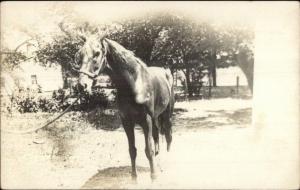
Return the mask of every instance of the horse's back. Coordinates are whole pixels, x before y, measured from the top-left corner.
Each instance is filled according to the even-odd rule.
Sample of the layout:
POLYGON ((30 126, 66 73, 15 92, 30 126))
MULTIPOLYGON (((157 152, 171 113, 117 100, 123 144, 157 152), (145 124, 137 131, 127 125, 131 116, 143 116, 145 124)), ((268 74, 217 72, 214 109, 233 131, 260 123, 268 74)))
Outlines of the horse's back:
POLYGON ((170 70, 169 69, 165 69, 160 67, 148 67, 149 71, 152 76, 156 76, 156 79, 161 80, 162 84, 164 80, 168 80, 167 81, 168 86, 172 87, 173 85, 173 77, 170 70))

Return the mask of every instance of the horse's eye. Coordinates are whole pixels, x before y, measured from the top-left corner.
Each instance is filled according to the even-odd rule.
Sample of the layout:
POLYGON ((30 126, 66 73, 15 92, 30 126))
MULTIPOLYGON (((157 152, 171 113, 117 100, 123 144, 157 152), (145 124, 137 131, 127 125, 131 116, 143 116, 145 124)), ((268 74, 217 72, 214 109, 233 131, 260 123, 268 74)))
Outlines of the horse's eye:
POLYGON ((96 51, 93 57, 97 57, 101 54, 100 53, 98 50, 97 53, 96 51))
POLYGON ((95 71, 99 69, 99 66, 94 66, 94 69, 95 71))

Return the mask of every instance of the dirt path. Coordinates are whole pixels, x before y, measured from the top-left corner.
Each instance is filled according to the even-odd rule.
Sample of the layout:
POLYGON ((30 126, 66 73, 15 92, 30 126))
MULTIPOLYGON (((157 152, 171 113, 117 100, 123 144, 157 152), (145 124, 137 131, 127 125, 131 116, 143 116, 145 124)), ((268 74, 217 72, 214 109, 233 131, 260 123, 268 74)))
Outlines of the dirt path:
POLYGON ((225 99, 182 102, 177 103, 173 122, 174 126, 174 132, 172 148, 171 152, 166 152, 166 143, 164 139, 160 138, 161 152, 157 158, 158 178, 155 182, 151 182, 148 162, 144 153, 144 138, 141 130, 137 127, 136 132, 138 179, 136 183, 130 181, 130 162, 126 135, 121 127, 113 131, 95 129, 83 121, 72 121, 64 120, 49 129, 30 134, 21 135, 2 133, 1 137, 2 144, 1 159, 3 187, 12 188, 89 188, 174 188, 208 188, 225 187, 229 180, 233 180, 234 176, 242 180, 241 175, 248 173, 255 173, 254 169, 248 168, 244 170, 242 161, 253 155, 246 152, 245 145, 249 149, 253 149, 248 139, 251 122, 251 100, 225 99))

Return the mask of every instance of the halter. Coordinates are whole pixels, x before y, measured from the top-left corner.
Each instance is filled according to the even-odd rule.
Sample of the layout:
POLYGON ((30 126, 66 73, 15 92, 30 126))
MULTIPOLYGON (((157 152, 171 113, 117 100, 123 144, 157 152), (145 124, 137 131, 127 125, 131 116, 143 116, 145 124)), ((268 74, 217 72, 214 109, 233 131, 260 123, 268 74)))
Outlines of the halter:
POLYGON ((102 67, 100 68, 94 73, 88 71, 80 70, 75 69, 76 71, 80 73, 85 75, 94 80, 101 72, 107 65, 107 61, 105 57, 102 61, 102 67))
POLYGON ((103 55, 102 58, 100 65, 102 65, 99 69, 94 72, 96 73, 90 73, 92 72, 82 70, 80 69, 76 69, 74 65, 75 64, 70 64, 72 65, 72 69, 78 72, 79 73, 83 74, 94 80, 95 80, 95 79, 107 65, 108 64, 107 61, 106 55, 107 53, 106 47, 103 55))

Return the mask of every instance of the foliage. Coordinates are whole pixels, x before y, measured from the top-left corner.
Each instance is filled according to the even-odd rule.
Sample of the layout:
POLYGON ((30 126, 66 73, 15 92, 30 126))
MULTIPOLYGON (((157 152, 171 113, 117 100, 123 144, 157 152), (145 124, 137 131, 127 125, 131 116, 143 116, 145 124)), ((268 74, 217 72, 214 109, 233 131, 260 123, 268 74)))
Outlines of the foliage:
POLYGON ((216 84, 216 68, 234 66, 238 64, 235 55, 238 51, 241 44, 251 44, 254 37, 248 28, 237 26, 219 26, 204 22, 197 22, 188 18, 179 16, 169 13, 164 13, 157 15, 149 15, 137 19, 129 20, 120 24, 122 29, 110 36, 132 51, 148 65, 161 66, 169 67, 173 72, 178 69, 182 69, 185 73, 190 94, 196 89, 194 85, 200 84, 203 77, 207 74, 212 75, 214 87, 216 84))
POLYGON ((80 102, 72 106, 71 110, 76 111, 87 111, 92 110, 96 108, 107 108, 109 102, 105 93, 103 89, 94 90, 92 94, 75 92, 75 95, 71 95, 68 91, 63 89, 58 90, 53 92, 52 97, 46 97, 40 94, 35 92, 27 91, 21 92, 16 95, 13 100, 13 110, 16 110, 21 113, 34 112, 57 112, 65 110, 69 106, 73 103, 78 96, 80 98, 80 102))
POLYGON ((43 42, 40 48, 36 52, 36 58, 35 56, 36 61, 40 63, 45 66, 61 65, 62 76, 64 81, 63 88, 67 88, 68 86, 67 77, 78 76, 77 72, 73 70, 72 65, 75 61, 75 55, 83 44, 82 35, 77 31, 91 31, 96 29, 92 26, 90 24, 86 23, 80 25, 76 25, 73 23, 67 23, 63 21, 58 24, 60 32, 53 36, 53 40, 48 42, 43 42))
POLYGON ((129 20, 125 20, 118 24, 121 29, 120 29, 111 34, 108 36, 117 41, 126 48, 132 51, 148 65, 150 65, 150 59, 153 48, 155 43, 155 39, 156 39, 163 26, 162 22, 162 18, 155 15, 151 15, 147 14, 147 15, 133 19, 129 20))
POLYGON ((99 89, 94 89, 92 90, 92 94, 90 94, 86 92, 81 92, 75 89, 75 96, 80 97, 80 104, 74 109, 81 110, 90 110, 101 107, 102 108, 107 108, 109 103, 108 98, 106 94, 102 88, 97 88, 99 89))
MULTIPOLYGON (((159 13, 153 14, 147 14, 143 16, 104 25, 92 25, 88 23, 80 23, 73 20, 64 20, 58 23, 59 32, 51 36, 52 40, 48 41, 39 41, 39 48, 35 53, 35 60, 46 66, 60 65, 62 69, 62 74, 64 81, 64 89, 68 86, 67 77, 79 76, 72 68, 71 64, 74 63, 74 56, 83 44, 79 31, 85 31, 89 33, 101 32, 105 31, 107 37, 117 41, 126 48, 132 51, 148 65, 152 66, 169 67, 173 72, 179 69, 183 70, 186 76, 189 94, 191 95, 195 86, 201 83, 202 78, 206 75, 211 76, 215 86, 216 78, 216 68, 234 66, 238 63, 236 54, 240 51, 241 45, 245 45, 251 47, 254 35, 249 28, 242 26, 228 26, 216 25, 212 23, 197 21, 172 13, 159 13)), ((14 57, 9 59, 10 64, 15 64, 16 60, 21 61, 25 58, 20 55, 14 57)), ((251 55, 253 48, 247 48, 247 55, 251 55)), ((241 62, 237 65, 248 64, 241 62)))
POLYGON ((6 69, 7 70, 11 70, 19 66, 20 63, 27 60, 28 59, 26 55, 24 53, 20 52, 7 50, 8 51, 3 50, 5 51, 1 52, 1 58, 2 68, 6 69))
POLYGON ((28 91, 29 92, 25 92, 19 93, 15 98, 14 96, 13 105, 13 109, 15 109, 19 112, 21 113, 36 112, 55 112, 60 111, 60 106, 58 102, 54 99, 50 99, 43 97, 37 95, 39 94, 28 91))

